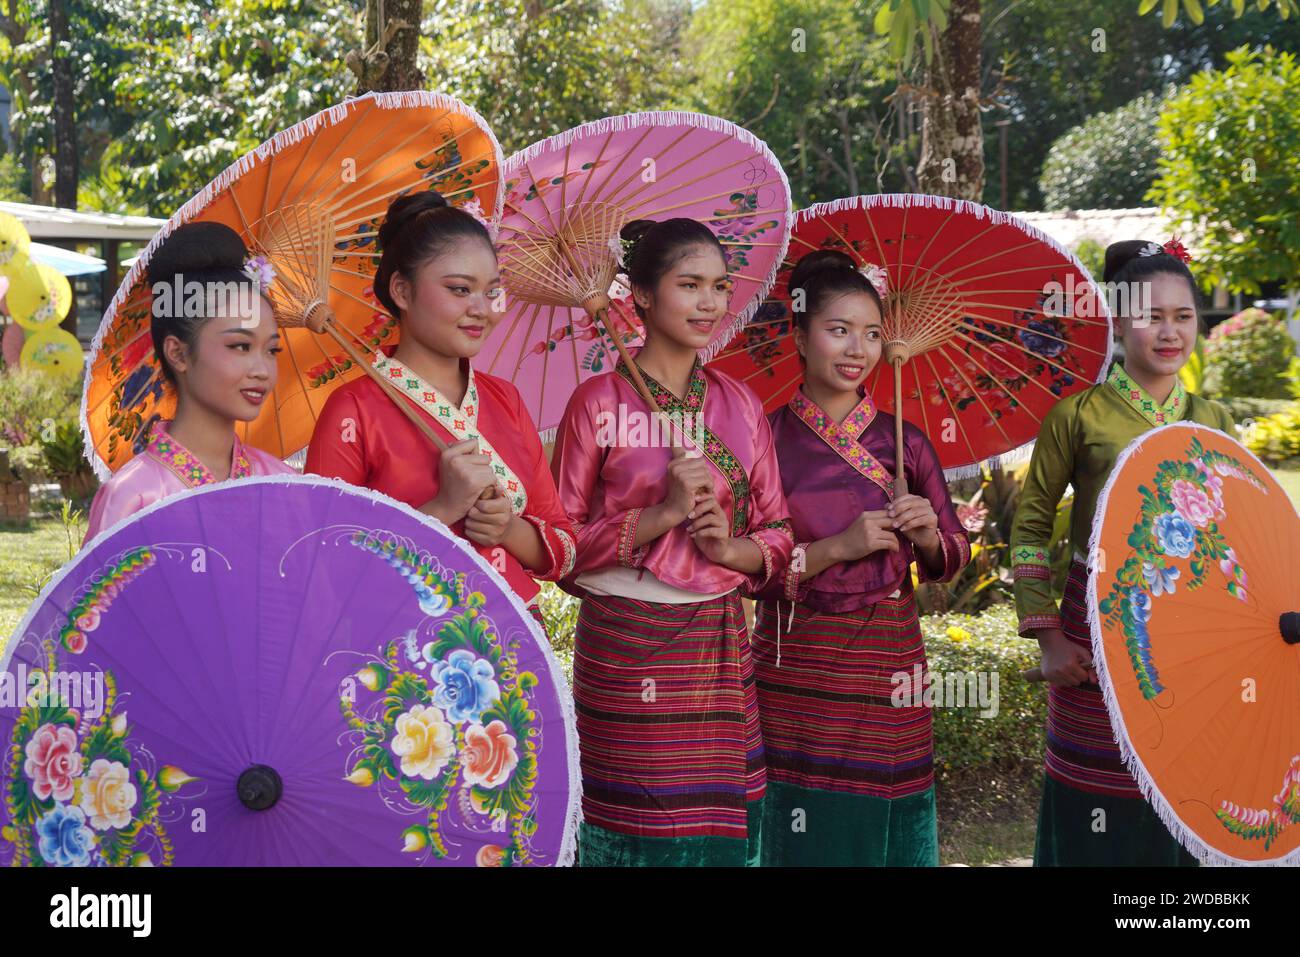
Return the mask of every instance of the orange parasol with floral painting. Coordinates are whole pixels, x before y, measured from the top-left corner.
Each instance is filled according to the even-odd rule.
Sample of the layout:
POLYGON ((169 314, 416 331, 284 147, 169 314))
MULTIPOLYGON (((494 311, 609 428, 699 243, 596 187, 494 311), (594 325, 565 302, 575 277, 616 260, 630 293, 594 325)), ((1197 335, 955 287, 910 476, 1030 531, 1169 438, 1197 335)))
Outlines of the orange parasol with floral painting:
POLYGON ((450 202, 486 219, 499 217, 501 151, 484 118, 455 98, 426 91, 363 95, 327 109, 282 132, 239 159, 173 215, 135 263, 108 308, 92 347, 82 406, 82 423, 88 458, 102 479, 122 465, 141 447, 153 422, 174 414, 175 398, 154 355, 149 329, 152 299, 146 280, 148 261, 163 240, 178 226, 193 221, 220 221, 239 232, 252 253, 268 258, 276 273, 271 293, 283 342, 277 387, 257 420, 237 425, 242 440, 284 458, 307 447, 319 412, 333 389, 370 370, 370 360, 380 347, 397 342, 397 322, 381 309, 371 287, 378 259, 377 232, 391 200, 410 191, 436 189, 450 202))
POLYGON ((1191 423, 1174 423, 1139 436, 1121 455, 1099 499, 1090 545, 1089 619, 1092 624, 1093 658, 1122 755, 1140 788, 1171 832, 1205 864, 1300 864, 1300 579, 1300 515, 1277 480, 1246 448, 1216 430, 1191 423))

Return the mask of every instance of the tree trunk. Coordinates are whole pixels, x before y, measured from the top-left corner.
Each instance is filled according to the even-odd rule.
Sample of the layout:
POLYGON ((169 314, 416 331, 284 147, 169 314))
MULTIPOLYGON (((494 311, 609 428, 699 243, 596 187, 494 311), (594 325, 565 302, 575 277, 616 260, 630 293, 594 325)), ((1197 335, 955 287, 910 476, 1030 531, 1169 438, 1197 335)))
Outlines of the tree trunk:
POLYGON ((980 107, 981 47, 981 0, 954 0, 949 13, 949 26, 936 40, 933 59, 926 68, 926 89, 922 105, 922 145, 917 174, 921 192, 978 201, 982 199, 985 175, 980 107))
POLYGON ((49 18, 53 83, 53 117, 55 148, 55 178, 54 198, 56 206, 76 210, 79 175, 75 111, 75 95, 72 50, 67 48, 70 43, 67 0, 49 0, 49 18))
POLYGON ((358 75, 357 96, 371 91, 388 92, 423 89, 425 79, 417 63, 418 48, 423 12, 423 0, 366 0, 366 51, 348 55, 348 66, 358 75))

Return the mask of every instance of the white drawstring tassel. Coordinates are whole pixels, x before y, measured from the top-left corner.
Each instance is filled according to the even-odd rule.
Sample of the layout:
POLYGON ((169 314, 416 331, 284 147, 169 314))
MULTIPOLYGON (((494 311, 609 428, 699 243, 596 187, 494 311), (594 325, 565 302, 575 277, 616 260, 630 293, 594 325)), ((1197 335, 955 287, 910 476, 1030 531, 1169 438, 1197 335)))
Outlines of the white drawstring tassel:
MULTIPOLYGON (((779 599, 777 605, 776 623, 777 627, 777 645, 776 666, 779 668, 781 664, 781 612, 780 608, 781 602, 779 599)), ((790 611, 786 626, 786 632, 792 630, 796 607, 796 603, 792 602, 790 611)))
POLYGON ((780 600, 777 600, 777 607, 776 620, 777 642, 776 667, 779 668, 781 661, 781 621, 780 600))

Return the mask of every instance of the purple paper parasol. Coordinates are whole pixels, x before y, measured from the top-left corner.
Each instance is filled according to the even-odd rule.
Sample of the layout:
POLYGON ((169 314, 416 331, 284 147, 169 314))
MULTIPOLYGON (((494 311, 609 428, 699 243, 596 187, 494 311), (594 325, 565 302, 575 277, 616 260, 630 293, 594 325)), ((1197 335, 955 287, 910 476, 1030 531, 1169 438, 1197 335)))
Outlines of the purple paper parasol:
POLYGON ((306 477, 265 477, 205 487, 166 499, 101 534, 45 588, 11 641, 0 671, 0 865, 560 865, 572 862, 578 809, 577 744, 570 692, 541 631, 501 578, 446 527, 389 498, 333 481, 306 477))

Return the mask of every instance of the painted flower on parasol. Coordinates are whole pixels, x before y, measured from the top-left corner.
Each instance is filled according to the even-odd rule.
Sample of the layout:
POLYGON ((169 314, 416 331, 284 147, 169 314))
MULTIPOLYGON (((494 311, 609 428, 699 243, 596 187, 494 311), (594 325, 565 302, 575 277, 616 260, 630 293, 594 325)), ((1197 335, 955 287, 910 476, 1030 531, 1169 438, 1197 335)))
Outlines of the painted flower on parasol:
MULTIPOLYGON (((768 147, 748 132, 720 118, 688 112, 645 112, 604 118, 539 142, 508 158, 504 167, 505 193, 500 238, 500 257, 505 295, 505 316, 476 360, 478 368, 513 380, 544 438, 552 437, 574 388, 590 376, 611 371, 619 357, 641 343, 644 332, 632 306, 629 289, 617 279, 626 253, 619 232, 632 219, 694 218, 712 229, 725 249, 733 290, 727 313, 706 350, 706 358, 724 346, 754 310, 771 285, 788 241, 789 186, 780 165, 768 147)), ((651 408, 656 408, 646 389, 639 389, 651 408)))
POLYGON ((741 334, 713 360, 713 366, 742 380, 759 394, 769 411, 787 402, 804 374, 793 341, 793 297, 787 285, 795 263, 810 251, 835 248, 851 256, 884 300, 884 356, 864 383, 878 407, 891 412, 901 407, 903 418, 927 432, 950 479, 1023 453, 1037 436, 1043 416, 1055 402, 1100 380, 1109 363, 1110 308, 1083 265, 1054 240, 1014 216, 965 201, 915 194, 887 194, 846 198, 800 210, 794 217, 790 250, 771 294, 741 334))
POLYGON ((1093 658, 1122 755, 1142 790, 1173 834, 1203 862, 1221 864, 1300 863, 1299 726, 1294 719, 1294 704, 1300 692, 1300 598, 1293 569, 1300 566, 1300 516, 1277 481, 1247 449, 1221 433, 1192 423, 1173 423, 1140 436, 1123 451, 1099 499, 1090 545, 1089 615, 1093 632, 1093 658))
MULTIPOLYGON (((500 147, 485 121, 473 109, 451 97, 431 92, 371 93, 329 108, 280 133, 236 161, 173 215, 133 265, 110 305, 92 345, 81 414, 89 459, 102 479, 129 459, 154 420, 173 416, 176 398, 153 354, 150 332, 152 296, 146 281, 148 264, 158 246, 180 225, 194 221, 218 221, 238 231, 253 254, 256 279, 273 302, 283 344, 276 390, 256 420, 236 425, 243 441, 285 458, 306 448, 322 405, 336 387, 362 374, 371 374, 371 359, 384 346, 398 342, 397 320, 382 311, 371 287, 378 260, 377 231, 393 198, 415 191, 436 189, 452 204, 500 215, 500 147)), ((404 399, 397 404, 438 445, 434 431, 404 399)))
POLYGON ((572 861, 577 813, 576 734, 568 688, 535 621, 491 567, 446 528, 398 503, 330 480, 284 475, 208 486, 165 499, 102 534, 57 576, 28 613, 0 670, 0 796, 0 865, 555 865, 572 861))

